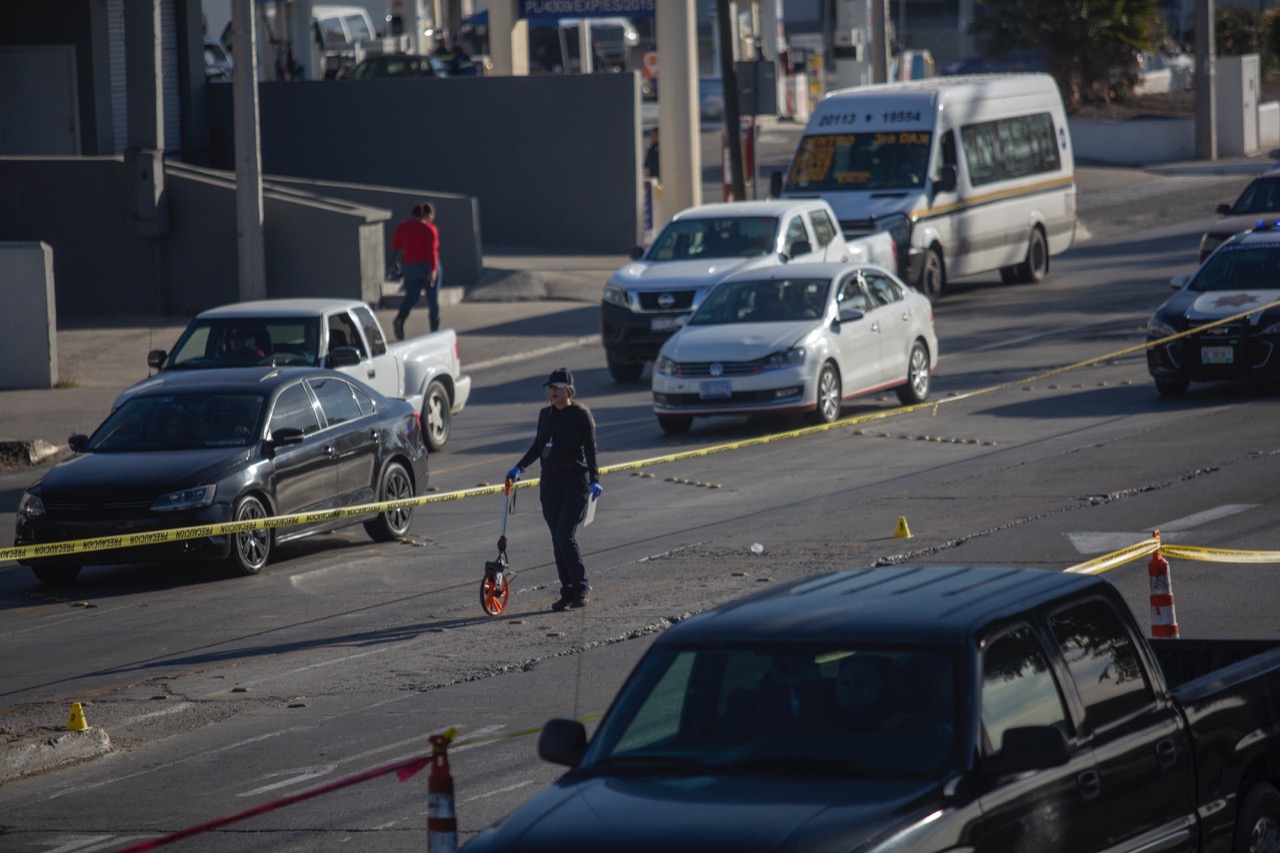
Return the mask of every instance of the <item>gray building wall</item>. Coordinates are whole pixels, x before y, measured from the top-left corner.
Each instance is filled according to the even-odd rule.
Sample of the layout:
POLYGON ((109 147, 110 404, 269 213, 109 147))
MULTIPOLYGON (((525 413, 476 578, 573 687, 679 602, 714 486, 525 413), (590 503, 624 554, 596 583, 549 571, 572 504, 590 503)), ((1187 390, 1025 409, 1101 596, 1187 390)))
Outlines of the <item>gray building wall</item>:
MULTIPOLYGON (((385 79, 262 83, 259 88, 263 174, 389 187, 424 187, 440 193, 468 195, 478 199, 484 241, 493 246, 593 252, 625 252, 642 239, 641 161, 642 153, 639 77, 633 73, 437 79, 385 79)), ((234 163, 231 85, 210 84, 211 166, 227 167, 234 163)))

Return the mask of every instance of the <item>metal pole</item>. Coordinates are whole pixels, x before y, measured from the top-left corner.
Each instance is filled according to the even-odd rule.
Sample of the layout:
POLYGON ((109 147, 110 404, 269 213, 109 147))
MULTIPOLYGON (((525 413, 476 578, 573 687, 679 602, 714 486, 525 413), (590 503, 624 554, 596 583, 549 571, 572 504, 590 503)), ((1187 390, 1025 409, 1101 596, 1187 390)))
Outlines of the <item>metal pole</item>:
POLYGON ((718 0, 716 7, 720 54, 721 77, 723 82, 725 134, 728 148, 730 173, 734 200, 745 200, 745 185, 742 154, 741 133, 737 80, 734 68, 734 57, 731 22, 731 3, 727 0, 718 0))
POLYGON ((1214 96, 1215 92, 1214 0, 1196 0, 1195 59, 1195 134, 1197 159, 1216 161, 1218 157, 1214 96))
POLYGON ((267 296, 263 223, 264 217, 261 171, 257 77, 258 73, 253 0, 234 0, 232 11, 233 39, 233 99, 236 176, 236 208, 238 247, 239 296, 241 300, 261 299, 267 296))

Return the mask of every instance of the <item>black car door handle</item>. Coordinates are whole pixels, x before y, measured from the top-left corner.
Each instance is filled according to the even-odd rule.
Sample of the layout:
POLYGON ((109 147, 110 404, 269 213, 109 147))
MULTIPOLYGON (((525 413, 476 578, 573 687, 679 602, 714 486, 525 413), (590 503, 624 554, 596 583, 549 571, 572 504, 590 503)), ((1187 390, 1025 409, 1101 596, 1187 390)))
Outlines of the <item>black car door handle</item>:
POLYGON ((1179 751, 1177 745, 1170 739, 1162 739, 1156 743, 1156 756, 1159 766, 1163 769, 1168 769, 1173 767, 1177 763, 1179 751))
POLYGON ((1077 787, 1084 800, 1091 800, 1099 796, 1101 792, 1101 781, 1099 773, 1095 770, 1088 770, 1077 775, 1077 787))
POLYGON ((377 443, 379 439, 379 431, 375 429, 370 431, 370 437, 373 442, 377 443))
POLYGON ((331 458, 336 456, 336 448, 331 445, 327 445, 324 449, 325 455, 331 458))

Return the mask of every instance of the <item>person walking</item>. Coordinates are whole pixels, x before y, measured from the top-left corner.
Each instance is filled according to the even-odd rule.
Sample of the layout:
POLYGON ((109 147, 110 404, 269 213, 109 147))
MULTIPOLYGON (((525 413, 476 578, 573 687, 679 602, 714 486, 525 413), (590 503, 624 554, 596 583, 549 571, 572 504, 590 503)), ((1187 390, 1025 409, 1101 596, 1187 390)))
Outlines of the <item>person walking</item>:
POLYGON ((649 143, 644 156, 643 167, 645 176, 656 181, 660 181, 660 159, 659 146, 660 140, 659 129, 655 127, 650 130, 649 137, 649 143))
POLYGON ((577 527, 583 521, 589 500, 594 500, 602 494, 596 457, 595 422, 589 410, 574 399, 575 390, 571 371, 562 367, 553 371, 544 385, 549 405, 540 410, 534 439, 528 451, 506 475, 507 480, 514 480, 537 459, 541 465, 540 496, 543 516, 551 532, 553 551, 560 582, 560 598, 550 606, 555 611, 586 607, 589 587, 576 534, 577 527))
POLYGON ((422 293, 426 293, 431 332, 437 331, 440 323, 439 290, 439 234, 434 222, 434 208, 429 202, 414 204, 410 218, 397 225, 391 243, 393 262, 398 254, 403 260, 403 298, 393 322, 394 333, 397 340, 405 340, 404 323, 422 293))

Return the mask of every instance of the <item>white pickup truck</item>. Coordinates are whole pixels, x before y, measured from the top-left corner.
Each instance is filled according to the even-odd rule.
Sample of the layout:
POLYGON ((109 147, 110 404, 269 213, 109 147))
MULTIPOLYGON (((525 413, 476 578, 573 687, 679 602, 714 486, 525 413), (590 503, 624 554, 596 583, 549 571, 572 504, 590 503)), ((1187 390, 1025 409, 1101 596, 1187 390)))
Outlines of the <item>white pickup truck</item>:
POLYGON ((830 205, 820 198, 807 198, 708 204, 686 209, 673 216, 646 251, 642 246, 632 250, 631 261, 613 274, 604 287, 601 312, 601 332, 610 374, 618 382, 638 381, 646 363, 655 360, 663 343, 677 330, 679 318, 692 312, 715 285, 732 273, 751 268, 801 262, 844 262, 876 264, 895 273, 899 270, 895 242, 883 231, 845 240, 830 205))
POLYGON ((447 329, 391 344, 371 308, 360 301, 324 298, 273 299, 236 303, 200 312, 186 328, 171 351, 153 350, 147 356, 148 365, 159 373, 125 390, 113 405, 117 406, 138 389, 165 382, 167 373, 180 370, 219 368, 268 364, 322 366, 332 368, 364 382, 389 397, 407 400, 419 412, 430 451, 442 450, 450 434, 452 415, 462 410, 470 396, 471 377, 462 373, 455 331, 447 329))

